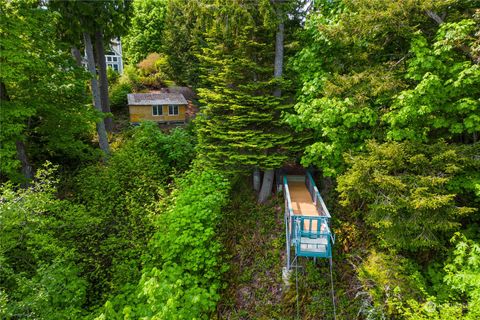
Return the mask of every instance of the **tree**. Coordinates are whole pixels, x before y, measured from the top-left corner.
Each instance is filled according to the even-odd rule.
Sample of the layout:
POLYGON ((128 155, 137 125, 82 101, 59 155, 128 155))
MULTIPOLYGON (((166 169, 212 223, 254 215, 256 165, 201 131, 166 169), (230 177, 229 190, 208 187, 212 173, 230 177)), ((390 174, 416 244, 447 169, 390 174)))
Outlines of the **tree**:
POLYGON ((343 154, 347 152, 360 152, 365 149, 365 142, 372 138, 381 141, 386 140, 389 125, 385 120, 394 103, 394 98, 413 84, 409 79, 405 79, 410 55, 409 49, 411 41, 418 37, 417 33, 433 34, 438 26, 426 13, 427 11, 448 12, 451 19, 455 19, 469 7, 461 2, 441 1, 387 1, 383 0, 365 1, 349 1, 340 2, 316 2, 320 10, 312 13, 306 21, 302 41, 306 45, 292 62, 298 73, 302 86, 296 106, 296 114, 288 118, 289 123, 298 130, 308 129, 314 131, 314 142, 306 148, 302 161, 305 166, 314 165, 322 169, 325 175, 334 176, 340 174, 346 169, 343 154))
MULTIPOLYGON (((93 98, 93 103, 95 107, 99 112, 103 112, 102 108, 101 99, 100 89, 98 85, 98 81, 96 75, 95 62, 92 43, 90 35, 88 32, 84 32, 83 34, 87 59, 87 64, 91 79, 90 80, 91 87, 93 98)), ((102 120, 96 123, 100 149, 104 152, 105 155, 109 155, 110 151, 106 129, 105 122, 102 120)))
MULTIPOLYGON (((97 56, 96 62, 98 67, 100 98, 103 113, 110 113, 109 96, 109 87, 107 73, 107 68, 105 58, 105 41, 109 42, 113 38, 121 36, 127 32, 129 24, 130 6, 130 0, 113 0, 108 1, 102 1, 89 3, 95 7, 96 14, 94 19, 95 23, 95 49, 97 56)), ((104 119, 106 130, 110 132, 113 130, 113 119, 107 115, 104 119)))
POLYGON ((389 125, 387 137, 396 140, 404 139, 422 141, 443 138, 453 141, 476 142, 480 127, 480 66, 477 62, 480 56, 478 49, 478 35, 480 28, 473 19, 464 19, 457 22, 442 23, 431 46, 425 36, 417 34, 412 41, 410 52, 412 56, 408 61, 406 77, 416 85, 412 88, 401 92, 396 96, 390 112, 383 116, 389 125))
MULTIPOLYGON (((87 64, 90 71, 95 71, 92 75, 91 88, 94 99, 94 105, 97 110, 106 113, 110 112, 108 101, 108 85, 106 65, 104 62, 104 43, 105 39, 110 40, 112 37, 121 35, 125 33, 128 26, 129 0, 101 1, 83 1, 67 2, 54 0, 47 3, 52 10, 59 12, 62 16, 62 24, 59 32, 68 40, 73 43, 77 42, 79 37, 83 38, 87 56, 87 64), (97 60, 94 54, 90 55, 88 49, 92 43, 91 38, 93 34, 95 37, 97 60), (98 65, 100 84, 94 85, 96 78, 96 65, 98 65), (95 95, 99 97, 98 101, 95 100, 95 95), (91 62, 93 66, 88 66, 91 62)), ((107 115, 104 120, 104 125, 97 125, 97 130, 99 137, 99 143, 101 148, 105 154, 109 153, 108 141, 102 127, 112 128, 112 121, 107 115)))
POLYGON ((279 83, 272 81, 274 54, 274 46, 272 42, 276 27, 276 23, 263 23, 272 20, 273 11, 270 3, 240 2, 236 4, 222 4, 222 10, 213 11, 206 38, 207 44, 199 58, 202 63, 200 98, 203 105, 202 114, 198 121, 199 151, 210 165, 222 167, 230 171, 252 172, 256 167, 267 171, 261 201, 265 200, 270 194, 273 171, 287 161, 294 151, 292 144, 295 138, 281 120, 281 112, 287 108, 272 94, 279 83), (253 6, 259 6, 260 10, 252 10, 253 6))
MULTIPOLYGON (((282 78, 283 74, 284 54, 284 49, 285 27, 284 20, 285 18, 283 12, 284 8, 281 7, 280 2, 282 1, 274 1, 275 8, 277 21, 278 26, 275 35, 275 46, 274 69, 274 79, 278 81, 282 78)), ((273 184, 274 172, 273 167, 265 171, 262 184, 259 195, 258 203, 263 203, 267 200, 271 193, 273 184)), ((274 90, 273 95, 278 98, 282 97, 281 96, 281 87, 279 83, 278 83, 274 90)), ((257 170, 253 173, 256 174, 257 170)))
POLYGON ((169 64, 173 71, 172 74, 174 81, 181 85, 188 85, 193 87, 197 87, 199 83, 199 60, 198 56, 202 53, 201 49, 204 45, 204 34, 206 25, 210 16, 206 10, 209 5, 216 1, 210 0, 193 0, 189 1, 177 0, 168 0, 166 14, 165 18, 162 44, 162 53, 167 54, 169 64))
POLYGON ((167 0, 146 0, 148 1, 135 0, 132 5, 133 9, 130 27, 127 34, 122 38, 125 57, 129 63, 136 64, 145 58, 151 53, 163 53, 162 46, 164 39, 164 30, 166 26, 165 22, 167 7, 167 0))
POLYGON ((47 159, 61 159, 65 163, 89 157, 91 152, 88 142, 92 124, 97 118, 95 113, 88 106, 83 93, 85 74, 84 70, 75 65, 69 54, 68 46, 55 40, 55 27, 59 21, 57 15, 40 8, 35 1, 29 2, 12 1, 0 3, 3 16, 0 22, 2 35, 0 80, 1 86, 1 103, 0 158, 1 176, 16 180, 20 179, 18 172, 20 168, 25 178, 31 178, 33 174, 32 166, 47 159))
POLYGON ((382 246, 394 248, 398 250, 415 252, 441 249, 454 232, 460 228, 462 220, 474 213, 475 183, 480 180, 479 171, 480 161, 472 156, 480 151, 478 146, 449 145, 444 142, 433 144, 417 144, 409 142, 400 143, 394 142, 381 144, 369 142, 367 152, 346 160, 352 165, 344 174, 338 177, 338 190, 344 205, 354 212, 361 215, 368 225, 372 227, 382 246), (462 201, 458 199, 470 199, 462 201))

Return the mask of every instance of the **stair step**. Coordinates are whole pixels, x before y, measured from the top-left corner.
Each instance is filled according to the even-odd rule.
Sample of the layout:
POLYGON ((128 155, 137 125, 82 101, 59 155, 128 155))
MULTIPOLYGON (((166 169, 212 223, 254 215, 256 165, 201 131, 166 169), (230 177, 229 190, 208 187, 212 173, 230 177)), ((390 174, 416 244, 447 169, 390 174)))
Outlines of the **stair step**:
POLYGON ((328 238, 324 236, 321 237, 316 239, 312 239, 307 237, 302 237, 300 243, 300 248, 302 251, 309 252, 315 252, 326 253, 327 251, 328 242, 328 238))

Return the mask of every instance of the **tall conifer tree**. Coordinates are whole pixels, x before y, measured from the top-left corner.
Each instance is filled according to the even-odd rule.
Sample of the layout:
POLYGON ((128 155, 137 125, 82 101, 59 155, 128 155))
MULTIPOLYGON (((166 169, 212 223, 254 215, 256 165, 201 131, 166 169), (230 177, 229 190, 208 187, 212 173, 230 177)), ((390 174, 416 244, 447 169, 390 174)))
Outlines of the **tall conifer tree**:
POLYGON ((285 108, 273 94, 276 82, 272 81, 274 56, 275 23, 265 23, 272 20, 273 11, 270 3, 261 1, 241 1, 234 3, 227 1, 219 1, 212 9, 212 22, 206 35, 207 46, 203 50, 203 55, 199 57, 202 65, 200 97, 203 105, 202 115, 199 119, 199 147, 201 155, 211 164, 235 171, 252 171, 257 167, 263 170, 278 168, 289 158, 293 137, 281 120, 281 112, 285 108))

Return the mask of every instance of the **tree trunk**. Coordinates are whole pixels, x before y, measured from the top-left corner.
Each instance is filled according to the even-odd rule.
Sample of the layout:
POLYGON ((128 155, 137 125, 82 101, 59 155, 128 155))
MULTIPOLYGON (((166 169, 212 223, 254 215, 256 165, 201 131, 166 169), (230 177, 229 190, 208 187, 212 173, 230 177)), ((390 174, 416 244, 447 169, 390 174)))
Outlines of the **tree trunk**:
POLYGON ((17 157, 21 163, 21 171, 23 175, 26 179, 32 179, 33 177, 33 173, 32 168, 28 160, 28 159, 24 142, 20 140, 17 140, 16 143, 17 157))
MULTIPOLYGON (((108 89, 107 66, 106 67, 105 55, 103 34, 101 30, 97 30, 95 34, 95 46, 97 57, 96 61, 98 66, 100 95, 102 110, 105 113, 110 113, 108 89)), ((105 118, 104 119, 105 127, 108 132, 111 132, 113 128, 113 120, 110 116, 105 118)))
MULTIPOLYGON (((97 78, 96 76, 95 63, 91 38, 87 31, 83 33, 85 45, 87 57, 87 63, 88 69, 91 75, 91 87, 93 98, 94 107, 99 111, 102 112, 100 96, 97 78)), ((103 119, 96 124, 99 141, 99 145, 102 151, 107 155, 110 153, 109 144, 104 122, 103 119)))
POLYGON ((71 49, 72 56, 73 56, 78 66, 81 67, 82 65, 82 57, 80 52, 78 48, 74 46, 71 49))
POLYGON ((261 174, 259 169, 258 167, 254 169, 253 176, 253 189, 256 191, 254 192, 258 192, 260 191, 261 179, 261 174))
POLYGON ((274 170, 272 169, 267 169, 264 174, 262 186, 259 195, 258 202, 261 203, 265 203, 268 199, 272 192, 274 174, 274 170))
MULTIPOLYGON (((283 14, 280 8, 281 7, 277 7, 277 16, 279 20, 278 28, 276 34, 275 50, 274 73, 274 78, 279 80, 282 76, 283 72, 284 48, 284 29, 283 14)), ((272 192, 274 173, 274 169, 267 169, 264 174, 262 186, 259 194, 258 203, 264 203, 268 198, 272 192)), ((281 89, 279 85, 278 85, 274 92, 274 97, 281 97, 281 89)))
MULTIPOLYGON (((283 72, 284 47, 284 26, 282 10, 279 7, 277 10, 277 15, 279 22, 278 29, 276 33, 275 51, 274 74, 274 78, 279 80, 282 76, 283 72)), ((281 97, 281 89, 278 85, 274 92, 274 97, 281 97)))
MULTIPOLYGON (((28 159, 24 142, 19 139, 17 139, 15 143, 16 144, 17 158, 21 163, 21 171, 23 175, 26 179, 33 179, 33 173, 32 168, 28 160, 28 159)), ((0 82, 0 106, 2 101, 10 101, 10 98, 6 90, 6 85, 2 82, 0 82)))

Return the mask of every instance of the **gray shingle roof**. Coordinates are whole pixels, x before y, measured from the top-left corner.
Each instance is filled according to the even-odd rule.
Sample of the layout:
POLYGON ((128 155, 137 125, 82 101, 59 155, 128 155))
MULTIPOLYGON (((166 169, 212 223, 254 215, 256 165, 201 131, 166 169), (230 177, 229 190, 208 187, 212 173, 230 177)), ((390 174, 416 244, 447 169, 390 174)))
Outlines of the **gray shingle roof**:
POLYGON ((188 103, 184 96, 179 93, 136 93, 132 94, 127 95, 129 105, 187 105, 188 103))

